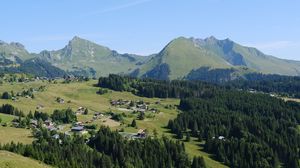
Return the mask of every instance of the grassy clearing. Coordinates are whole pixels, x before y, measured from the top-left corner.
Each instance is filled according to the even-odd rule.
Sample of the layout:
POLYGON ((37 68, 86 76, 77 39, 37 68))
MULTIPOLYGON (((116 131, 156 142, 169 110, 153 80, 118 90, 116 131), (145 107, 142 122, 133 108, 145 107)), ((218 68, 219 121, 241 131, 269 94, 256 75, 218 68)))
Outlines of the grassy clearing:
POLYGON ((3 168, 50 168, 50 166, 43 164, 35 160, 18 155, 7 151, 0 151, 0 167, 3 168))
POLYGON ((26 144, 30 144, 33 140, 31 133, 32 132, 28 129, 24 129, 11 127, 4 127, 0 126, 0 143, 2 144, 11 143, 9 142, 14 141, 16 143, 18 142, 26 144))
MULTIPOLYGON (((95 124, 99 127, 101 125, 106 125, 110 127, 114 130, 123 128, 127 132, 136 133, 140 129, 147 129, 151 135, 155 129, 159 136, 167 136, 173 139, 173 135, 168 132, 168 129, 164 128, 170 119, 175 119, 179 111, 175 108, 179 103, 180 99, 169 99, 149 98, 139 97, 127 92, 119 92, 111 91, 107 94, 101 95, 96 94, 99 88, 92 86, 98 82, 95 80, 85 82, 80 82, 67 84, 57 83, 57 84, 45 82, 41 82, 20 83, 12 85, 10 84, 3 84, 0 88, 0 94, 6 91, 10 91, 19 92, 25 89, 33 88, 37 88, 40 86, 46 86, 46 90, 42 92, 35 92, 35 99, 27 98, 20 98, 20 101, 15 102, 11 100, 6 100, 0 99, 0 105, 6 103, 11 104, 20 109, 26 114, 30 111, 35 111, 38 104, 39 105, 43 105, 44 109, 38 110, 51 114, 54 109, 59 109, 72 108, 75 112, 78 107, 84 107, 89 109, 89 115, 78 115, 78 120, 84 122, 92 119, 94 112, 108 112, 110 111, 118 113, 125 113, 126 116, 121 126, 120 123, 105 117, 94 121, 90 124, 95 124), (142 121, 137 119, 137 114, 131 114, 131 112, 122 111, 117 108, 110 105, 110 100, 118 100, 116 99, 130 100, 134 101, 141 100, 151 103, 150 108, 155 108, 161 111, 152 118, 147 118, 142 121), (137 128, 129 127, 133 119, 136 119, 137 124, 137 128), (63 98, 65 101, 64 105, 56 102, 57 97, 63 98), (166 108, 167 105, 171 105, 171 108, 166 108), (155 104, 158 100, 161 104, 155 104), (70 104, 66 102, 71 101, 70 104)), ((12 141, 12 140, 27 143, 33 142, 30 136, 30 130, 12 128, 8 127, 0 127, 0 143, 6 143, 12 141), (8 134, 8 138, 2 136, 8 134)), ((192 140, 191 142, 185 142, 186 150, 190 157, 197 156, 203 156, 208 167, 214 168, 217 167, 225 167, 220 163, 211 159, 209 154, 203 152, 197 141, 192 140)), ((70 129, 71 125, 65 125, 63 132, 70 129)), ((145 112, 149 114, 151 112, 145 112)))
POLYGON ((10 122, 15 118, 17 117, 14 116, 0 113, 0 119, 2 120, 1 123, 6 123, 10 122))
POLYGON ((294 98, 290 98, 285 97, 281 98, 284 99, 286 101, 291 101, 300 102, 300 99, 294 98))

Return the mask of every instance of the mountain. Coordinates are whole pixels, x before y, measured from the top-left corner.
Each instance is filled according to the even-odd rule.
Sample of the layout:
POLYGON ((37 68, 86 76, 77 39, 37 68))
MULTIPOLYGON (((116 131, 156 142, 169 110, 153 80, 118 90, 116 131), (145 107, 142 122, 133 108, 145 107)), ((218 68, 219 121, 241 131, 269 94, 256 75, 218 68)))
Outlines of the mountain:
POLYGON ((78 37, 74 37, 64 48, 56 51, 42 51, 39 55, 40 59, 46 60, 56 66, 66 71, 71 72, 75 72, 89 74, 89 76, 106 76, 111 73, 117 74, 122 73, 128 73, 140 65, 144 63, 149 57, 145 57, 131 54, 120 54, 117 52, 108 48, 78 37))
POLYGON ((22 44, 14 42, 10 43, 5 43, 7 42, 0 41, 0 66, 12 66, 13 64, 17 64, 21 63, 26 60, 34 57, 33 55, 28 52, 22 44))
POLYGON ((203 70, 208 71, 218 69, 218 73, 222 70, 226 71, 226 76, 230 72, 235 75, 239 74, 241 75, 247 73, 257 72, 269 74, 274 74, 298 76, 300 75, 300 61, 295 61, 280 59, 272 56, 266 55, 254 48, 242 46, 228 39, 223 40, 219 40, 214 37, 210 37, 205 39, 200 39, 180 37, 173 40, 161 51, 143 65, 132 72, 132 76, 144 77, 148 77, 160 79, 182 79, 187 77, 195 79, 195 75, 203 74, 203 70))
POLYGON ((17 72, 32 73, 36 75, 46 75, 50 77, 58 75, 69 74, 98 77, 110 74, 129 74, 136 77, 148 77, 158 79, 178 79, 201 80, 221 82, 235 79, 249 73, 279 74, 281 75, 300 76, 300 61, 294 61, 281 59, 267 55, 256 49, 240 45, 229 39, 219 40, 212 36, 204 39, 179 37, 168 43, 159 53, 148 56, 141 56, 133 54, 121 54, 116 51, 109 48, 75 36, 64 48, 58 50, 50 51, 45 50, 37 54, 28 52, 22 44, 18 43, 6 43, 0 40, 0 71, 9 72, 17 72))
POLYGON ((234 66, 244 66, 262 73, 270 74, 293 75, 300 75, 300 61, 293 61, 281 59, 271 56, 267 55, 256 49, 251 47, 246 47, 238 44, 234 42, 229 39, 221 40, 217 40, 214 36, 203 40, 199 39, 192 39, 199 47, 203 47, 217 54, 224 59, 229 63, 234 66))
POLYGON ((23 73, 35 75, 35 76, 48 77, 54 78, 55 77, 62 77, 67 74, 65 71, 59 68, 44 60, 37 58, 34 58, 26 60, 18 65, 14 66, 12 66, 6 67, 8 66, 2 67, 0 65, 0 72, 7 73, 23 73))

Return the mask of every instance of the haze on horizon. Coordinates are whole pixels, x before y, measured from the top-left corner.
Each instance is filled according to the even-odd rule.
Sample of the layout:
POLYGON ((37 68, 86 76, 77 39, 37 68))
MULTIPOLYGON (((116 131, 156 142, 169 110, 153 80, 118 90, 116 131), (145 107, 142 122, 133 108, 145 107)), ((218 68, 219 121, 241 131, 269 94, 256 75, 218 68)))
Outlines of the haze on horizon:
POLYGON ((170 40, 180 36, 202 38, 213 36, 219 39, 229 38, 238 43, 248 46, 255 47, 268 54, 287 59, 300 60, 300 12, 298 8, 300 5, 300 1, 288 0, 289 1, 273 0, 260 1, 256 0, 241 1, 235 0, 230 1, 220 0, 205 0, 201 1, 195 0, 186 1, 176 0, 124 0, 118 1, 104 0, 100 1, 94 0, 81 1, 77 0, 59 0, 47 1, 27 0, 29 1, 6 0, 1 3, 2 10, 0 40, 7 42, 13 41, 22 43, 31 52, 39 52, 44 49, 51 50, 63 48, 67 43, 75 35, 109 47, 123 53, 132 53, 145 55, 159 52, 170 40))

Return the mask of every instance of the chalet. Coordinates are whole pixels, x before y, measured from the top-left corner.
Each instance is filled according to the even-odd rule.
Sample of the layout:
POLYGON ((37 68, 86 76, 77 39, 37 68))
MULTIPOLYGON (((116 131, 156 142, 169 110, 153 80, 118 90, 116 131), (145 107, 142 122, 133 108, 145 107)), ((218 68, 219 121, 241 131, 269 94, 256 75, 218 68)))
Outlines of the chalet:
POLYGON ((112 103, 110 104, 114 106, 119 105, 119 102, 117 100, 113 100, 109 103, 112 103))
POLYGON ((74 126, 76 127, 72 127, 71 130, 73 133, 80 134, 86 134, 87 132, 84 128, 83 126, 74 126))
POLYGON ((44 108, 44 106, 39 104, 40 105, 37 105, 36 109, 39 110, 44 108))
POLYGON ((149 107, 145 104, 139 104, 135 106, 140 109, 144 109, 147 110, 148 108, 149 107))
POLYGON ((76 127, 72 127, 71 130, 73 132, 80 132, 84 130, 84 127, 82 126, 74 126, 76 127))
POLYGON ((57 101, 61 104, 65 103, 64 99, 59 99, 59 101, 57 101))
POLYGON ((54 125, 51 120, 47 119, 49 120, 47 120, 43 123, 47 126, 53 126, 54 125))
POLYGON ((135 136, 135 138, 146 138, 146 134, 145 130, 141 129, 140 128, 135 136))
POLYGON ((76 114, 83 114, 85 110, 85 108, 81 107, 79 107, 76 112, 76 114))
POLYGON ((11 124, 15 127, 19 127, 19 122, 15 121, 12 121, 11 124))
POLYGON ((83 126, 83 123, 81 122, 77 122, 76 121, 75 126, 83 126))
POLYGON ((38 121, 33 119, 30 119, 30 125, 35 128, 38 126, 38 121))

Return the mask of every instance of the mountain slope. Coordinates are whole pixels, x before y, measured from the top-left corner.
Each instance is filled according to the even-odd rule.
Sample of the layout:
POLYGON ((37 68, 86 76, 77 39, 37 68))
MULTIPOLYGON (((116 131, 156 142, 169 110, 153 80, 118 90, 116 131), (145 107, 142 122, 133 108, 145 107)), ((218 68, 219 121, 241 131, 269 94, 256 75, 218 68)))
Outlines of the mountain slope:
POLYGON ((246 47, 238 44, 234 42, 229 39, 221 40, 217 40, 214 36, 203 40, 199 39, 192 39, 198 46, 204 47, 219 55, 231 64, 237 66, 245 66, 247 67, 263 73, 272 74, 272 73, 284 75, 300 75, 300 61, 293 61, 281 59, 272 56, 266 55, 260 51, 254 48, 250 47, 246 47))
POLYGON ((292 75, 296 76, 300 75, 300 61, 294 61, 281 59, 271 56, 266 55, 254 48, 246 47, 238 44, 228 39, 222 40, 218 40, 214 37, 210 37, 205 39, 197 39, 180 37, 172 41, 158 54, 132 73, 133 76, 144 77, 148 77, 162 79, 181 79, 192 73, 194 76, 198 72, 204 73, 201 71, 197 71, 198 69, 205 68, 223 70, 225 71, 231 69, 235 74, 244 74, 248 72, 259 72, 269 74, 292 75), (241 73, 235 73, 241 71, 241 73))
MULTIPOLYGON (((13 42, 11 43, 6 43, 2 41, 0 41, 0 63, 2 59, 2 62, 6 61, 10 61, 12 63, 19 63, 26 60, 34 57, 33 55, 28 52, 22 44, 13 42)), ((7 63, 6 65, 8 65, 7 63)))
POLYGON ((168 74, 168 78, 171 79, 182 78, 193 69, 203 66, 222 68, 230 68, 231 66, 227 62, 211 51, 201 47, 196 47, 194 43, 189 39, 181 37, 172 41, 158 54, 154 57, 148 62, 139 69, 139 76, 149 77, 153 77, 151 72, 156 68, 163 65, 169 68, 170 73, 168 74))
POLYGON ((120 54, 115 51, 108 48, 80 38, 75 36, 63 49, 55 51, 42 51, 39 55, 39 57, 50 62, 54 65, 58 67, 67 71, 87 71, 90 75, 97 76, 105 76, 111 73, 127 73, 133 69, 137 67, 137 65, 142 64, 149 57, 145 57, 129 54, 120 54))
POLYGON ((0 71, 3 71, 3 69, 8 68, 13 68, 17 67, 21 64, 26 60, 35 57, 29 53, 22 44, 18 43, 13 43, 15 42, 10 43, 6 43, 2 41, 0 41, 0 71))
POLYGON ((98 77, 110 74, 128 74, 138 77, 149 77, 159 79, 202 79, 210 76, 206 74, 213 74, 214 78, 222 77, 221 81, 233 79, 248 73, 256 72, 268 74, 274 74, 300 76, 300 61, 294 61, 281 59, 267 55, 254 48, 242 46, 234 42, 229 39, 221 40, 211 37, 205 39, 201 39, 180 37, 173 40, 164 47, 159 53, 148 56, 142 56, 131 54, 121 54, 116 51, 81 38, 75 36, 65 47, 59 50, 51 51, 44 50, 38 54, 29 53, 21 43, 7 43, 0 41, 0 71, 5 72, 33 72, 42 71, 42 73, 34 73, 38 75, 48 75, 52 77, 55 75, 69 74, 98 77), (56 72, 52 73, 53 69, 56 72), (207 75, 204 77, 200 76, 207 75))

